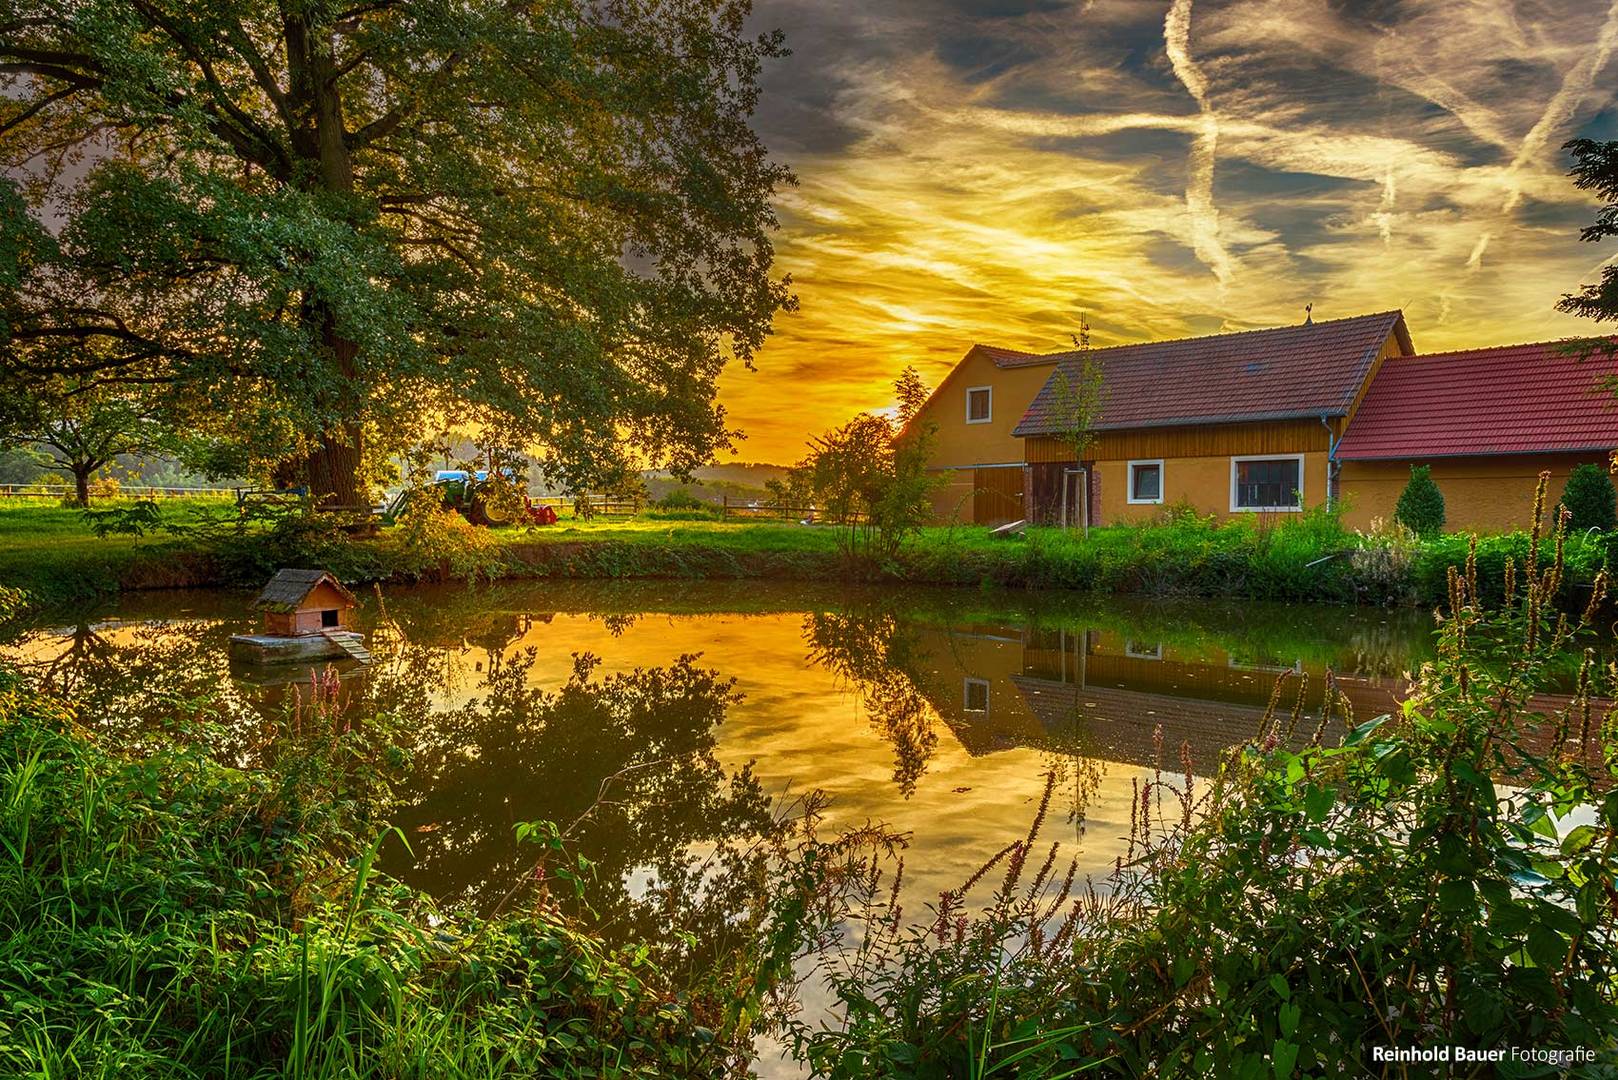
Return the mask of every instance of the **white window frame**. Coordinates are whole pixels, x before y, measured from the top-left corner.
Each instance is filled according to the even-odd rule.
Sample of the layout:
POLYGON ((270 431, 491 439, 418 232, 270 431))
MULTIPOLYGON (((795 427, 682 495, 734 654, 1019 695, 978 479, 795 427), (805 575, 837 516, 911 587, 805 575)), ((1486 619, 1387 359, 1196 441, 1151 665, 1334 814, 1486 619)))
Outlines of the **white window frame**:
POLYGON ((1165 489, 1164 480, 1166 471, 1163 459, 1139 459, 1128 461, 1126 473, 1126 500, 1129 505, 1157 505, 1163 503, 1165 489), (1134 477, 1136 469, 1141 466, 1157 466, 1159 478, 1159 494, 1155 499, 1139 499, 1134 496, 1135 488, 1134 477))
POLYGON ((993 385, 984 385, 965 388, 965 422, 970 425, 991 423, 993 418, 993 385), (988 396, 988 411, 986 416, 980 419, 972 418, 971 403, 973 394, 979 391, 984 391, 988 396))
POLYGON ((1302 512, 1306 502, 1305 482, 1306 464, 1306 454, 1267 454, 1232 456, 1230 462, 1229 500, 1231 513, 1279 513, 1302 512), (1251 507, 1238 505, 1238 466, 1240 462, 1259 461, 1274 461, 1295 460, 1298 464, 1297 506, 1279 506, 1251 507))
POLYGON ((1129 658, 1158 661, 1163 660, 1163 645, 1161 641, 1153 642, 1148 646, 1136 640, 1125 638, 1124 653, 1129 658))
POLYGON ((962 712, 988 716, 990 703, 991 685, 990 680, 968 677, 963 680, 962 712), (970 689, 975 686, 981 686, 983 690, 983 699, 984 707, 980 709, 975 709, 971 707, 970 689))

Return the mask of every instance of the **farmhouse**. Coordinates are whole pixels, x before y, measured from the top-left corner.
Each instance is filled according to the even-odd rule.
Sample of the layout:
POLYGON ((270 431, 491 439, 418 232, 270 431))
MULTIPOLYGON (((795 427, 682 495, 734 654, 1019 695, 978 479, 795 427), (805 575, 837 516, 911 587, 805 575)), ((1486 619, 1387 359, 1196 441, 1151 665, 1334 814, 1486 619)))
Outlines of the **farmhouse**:
POLYGON ((934 425, 936 432, 932 469, 948 474, 948 481, 934 495, 934 512, 939 519, 996 525, 1022 517, 1023 441, 1012 433, 1062 354, 1039 355, 975 344, 932 394, 913 423, 934 425))
POLYGON ((1011 434, 1024 440, 1023 516, 1033 524, 1115 524, 1156 516, 1167 505, 1186 504, 1200 514, 1220 517, 1257 512, 1299 512, 1338 494, 1334 452, 1374 376, 1387 358, 1408 356, 1414 351, 1401 312, 1389 312, 1269 329, 1099 349, 1093 354, 1102 372, 1101 402, 1095 440, 1077 461, 1072 446, 1056 436, 1063 426, 1058 413, 1057 373, 1077 380, 1084 360, 1080 353, 1055 354, 1055 369, 1011 434))
POLYGON ((1414 464, 1427 464, 1446 501, 1447 529, 1487 532, 1529 527, 1537 475, 1546 469, 1552 473, 1551 505, 1555 504, 1574 465, 1589 462, 1605 465, 1618 443, 1618 409, 1601 379, 1614 373, 1611 359, 1580 359, 1559 341, 1390 359, 1382 365, 1334 453, 1345 495, 1345 521, 1361 529, 1377 518, 1390 519, 1414 464))

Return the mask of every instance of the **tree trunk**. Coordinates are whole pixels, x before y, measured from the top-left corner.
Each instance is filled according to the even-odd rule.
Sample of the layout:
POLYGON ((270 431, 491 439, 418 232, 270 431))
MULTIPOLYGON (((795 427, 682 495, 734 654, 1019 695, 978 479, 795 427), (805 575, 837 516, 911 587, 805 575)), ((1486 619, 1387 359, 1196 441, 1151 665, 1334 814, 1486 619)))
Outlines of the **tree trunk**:
POLYGON ((362 453, 362 439, 360 425, 346 422, 337 429, 330 429, 320 434, 320 447, 311 453, 305 463, 311 496, 318 502, 349 507, 364 505, 369 501, 360 489, 359 476, 362 453))
MULTIPOLYGON (((328 302, 305 303, 305 318, 319 328, 320 337, 339 374, 333 412, 342 418, 319 433, 319 445, 303 463, 311 496, 317 503, 356 506, 368 503, 359 483, 362 450, 361 427, 356 418, 363 413, 365 391, 359 382, 358 344, 340 332, 328 302)), ((313 156, 316 169, 310 180, 311 186, 331 192, 350 193, 354 188, 353 162, 346 143, 341 99, 333 53, 333 36, 330 27, 310 25, 307 14, 282 6, 286 14, 285 41, 295 89, 307 100, 313 121, 313 139, 299 147, 306 157, 313 156)))
POLYGON ((87 508, 89 504, 89 481, 92 469, 90 466, 75 465, 72 469, 75 483, 75 505, 81 508, 87 508))

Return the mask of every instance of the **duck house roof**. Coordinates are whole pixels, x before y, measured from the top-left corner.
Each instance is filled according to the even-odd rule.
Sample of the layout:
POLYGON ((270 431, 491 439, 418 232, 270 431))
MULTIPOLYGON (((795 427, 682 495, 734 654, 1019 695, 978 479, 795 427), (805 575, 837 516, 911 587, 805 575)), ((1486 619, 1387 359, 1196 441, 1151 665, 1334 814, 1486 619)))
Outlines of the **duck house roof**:
POLYGON ((329 571, 308 569, 280 569, 266 585, 255 602, 255 607, 278 612, 289 612, 297 610, 312 591, 322 583, 328 584, 338 592, 349 605, 357 604, 356 598, 329 571))

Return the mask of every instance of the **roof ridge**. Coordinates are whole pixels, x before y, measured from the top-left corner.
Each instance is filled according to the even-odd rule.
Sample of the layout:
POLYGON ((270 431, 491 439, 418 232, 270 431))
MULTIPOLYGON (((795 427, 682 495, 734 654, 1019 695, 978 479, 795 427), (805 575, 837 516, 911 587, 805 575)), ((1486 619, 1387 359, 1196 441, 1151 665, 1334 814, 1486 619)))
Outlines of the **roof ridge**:
POLYGON ((1549 347, 1584 340, 1595 340, 1608 337, 1618 343, 1618 334, 1597 334, 1586 336, 1574 336, 1538 341, 1528 341, 1508 344, 1480 346, 1424 353, 1415 353, 1390 359, 1413 361, 1433 359, 1462 355, 1498 352, 1516 349, 1549 347))
MULTIPOLYGON (((1326 326, 1353 321, 1402 316, 1402 309, 1387 310, 1305 323, 1297 323, 1222 332, 1212 334, 1190 335, 1174 338, 1165 338, 1092 347, 1089 352, 1104 352, 1128 348, 1137 348, 1161 345, 1169 345, 1192 341, 1208 341, 1254 334, 1271 333, 1284 330, 1326 326)), ((1023 353, 1023 355, 1036 356, 1047 359, 1061 359, 1083 355, 1084 350, 1072 349, 1049 353, 1023 353)), ((1021 352, 1013 349, 979 343, 983 347, 1008 352, 1021 352)))

